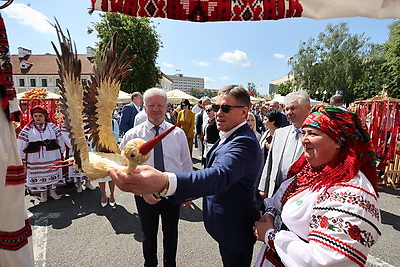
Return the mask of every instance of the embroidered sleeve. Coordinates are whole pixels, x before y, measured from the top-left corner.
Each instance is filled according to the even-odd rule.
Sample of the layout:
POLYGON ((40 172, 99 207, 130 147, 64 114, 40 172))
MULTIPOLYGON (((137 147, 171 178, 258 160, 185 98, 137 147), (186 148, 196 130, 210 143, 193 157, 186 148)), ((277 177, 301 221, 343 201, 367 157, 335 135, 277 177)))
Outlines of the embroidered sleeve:
POLYGON ((25 160, 25 153, 22 151, 28 146, 29 142, 29 130, 30 130, 29 126, 25 126, 19 134, 17 140, 17 144, 19 153, 22 160, 25 160))
POLYGON ((275 248, 274 243, 275 237, 278 231, 275 229, 270 229, 266 232, 265 237, 265 243, 267 243, 270 248, 274 251, 276 251, 275 248))
POLYGON ((308 240, 301 240, 294 232, 286 231, 282 231, 277 234, 274 244, 277 251, 286 265, 291 266, 295 263, 302 266, 309 266, 339 264, 343 266, 356 265, 365 266, 368 253, 370 249, 377 241, 381 233, 379 229, 380 225, 380 221, 378 203, 372 187, 363 175, 358 174, 350 183, 338 185, 318 194, 316 202, 312 209, 310 219, 308 240))
POLYGON ((266 213, 271 215, 275 217, 278 214, 280 214, 282 207, 280 200, 281 200, 282 196, 286 189, 293 179, 291 178, 292 179, 288 179, 283 183, 282 183, 280 187, 274 195, 270 198, 268 198, 264 199, 264 202, 266 213))
POLYGON ((51 124, 50 123, 52 131, 53 130, 56 137, 57 141, 61 148, 60 149, 62 154, 65 150, 65 144, 64 139, 62 135, 61 129, 56 125, 52 123, 51 124))

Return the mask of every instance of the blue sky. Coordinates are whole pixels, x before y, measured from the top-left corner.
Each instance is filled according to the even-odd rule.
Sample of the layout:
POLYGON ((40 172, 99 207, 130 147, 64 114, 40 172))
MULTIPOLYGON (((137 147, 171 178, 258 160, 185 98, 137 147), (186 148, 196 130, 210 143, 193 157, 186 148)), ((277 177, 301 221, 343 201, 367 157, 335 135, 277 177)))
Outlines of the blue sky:
MULTIPOLYGON (((327 24, 334 23, 347 22, 351 32, 359 34, 363 33, 375 43, 384 43, 388 37, 388 25, 392 23, 391 19, 383 20, 360 18, 353 18, 321 20, 315 20, 300 18, 274 21, 244 22, 219 22, 199 23, 161 19, 153 19, 161 38, 163 45, 159 52, 157 64, 165 74, 172 75, 178 72, 187 76, 204 77, 206 82, 206 88, 218 89, 227 84, 241 84, 247 87, 247 82, 254 82, 259 93, 266 94, 270 81, 286 76, 290 69, 286 60, 297 52, 300 42, 316 36, 325 29, 327 24)), ((65 1, 43 0, 15 0, 12 5, 1 11, 7 30, 12 55, 18 53, 17 47, 22 47, 30 49, 36 54, 55 53, 50 43, 57 41, 56 35, 54 30, 48 21, 54 22, 54 16, 59 21, 63 29, 67 28, 76 44, 79 53, 86 54, 86 46, 93 46, 97 40, 95 33, 88 35, 87 28, 94 22, 99 21, 99 11, 95 11, 92 15, 87 14, 87 9, 90 5, 90 0, 71 0, 65 1)))

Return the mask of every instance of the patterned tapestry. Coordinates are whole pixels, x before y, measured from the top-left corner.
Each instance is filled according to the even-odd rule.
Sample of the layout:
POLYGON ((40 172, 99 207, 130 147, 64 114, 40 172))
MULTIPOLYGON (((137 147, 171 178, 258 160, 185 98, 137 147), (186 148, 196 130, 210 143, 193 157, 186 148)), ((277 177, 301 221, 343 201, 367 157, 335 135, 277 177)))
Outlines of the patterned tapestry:
POLYGON ((227 21, 248 21, 275 20, 296 17, 306 17, 316 19, 323 19, 339 17, 353 17, 357 16, 375 18, 381 19, 386 18, 400 18, 400 0, 290 0, 91 0, 92 4, 89 12, 96 10, 107 12, 116 12, 137 17, 157 17, 198 22, 227 21))

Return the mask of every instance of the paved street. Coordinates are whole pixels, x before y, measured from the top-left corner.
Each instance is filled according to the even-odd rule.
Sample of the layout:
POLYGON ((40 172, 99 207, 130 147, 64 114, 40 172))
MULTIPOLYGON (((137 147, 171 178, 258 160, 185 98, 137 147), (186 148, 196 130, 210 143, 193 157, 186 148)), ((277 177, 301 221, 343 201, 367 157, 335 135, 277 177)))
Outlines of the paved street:
MULTIPOLYGON (((76 193, 76 189, 71 187, 58 190, 63 196, 57 201, 50 199, 45 203, 40 203, 36 196, 26 196, 26 202, 33 229, 34 249, 36 266, 143 266, 140 223, 132 194, 122 192, 116 189, 117 208, 113 209, 109 206, 103 209, 100 205, 100 191, 98 187, 95 191, 85 190, 81 194, 76 193)), ((217 243, 211 239, 204 229, 202 219, 201 200, 196 200, 190 209, 182 210, 179 226, 180 233, 177 260, 177 266, 222 266, 219 255, 217 243)), ((372 250, 368 260, 368 266, 400 266, 399 246, 400 234, 400 192, 386 189, 381 193, 380 201, 383 225, 382 237, 372 250)), ((159 263, 162 256, 162 241, 160 233, 159 238, 159 263)), ((195 167, 199 168, 198 159, 198 152, 194 148, 195 167)), ((260 247, 259 241, 254 251, 254 259, 260 247)), ((94 181, 93 185, 98 185, 94 181)))

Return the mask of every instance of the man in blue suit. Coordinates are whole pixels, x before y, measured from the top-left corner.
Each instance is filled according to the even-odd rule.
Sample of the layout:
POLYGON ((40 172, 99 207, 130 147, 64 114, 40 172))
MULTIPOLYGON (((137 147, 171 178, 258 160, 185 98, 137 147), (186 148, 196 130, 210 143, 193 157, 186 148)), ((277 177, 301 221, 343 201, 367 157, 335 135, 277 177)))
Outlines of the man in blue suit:
POLYGON ((169 196, 170 200, 178 203, 197 198, 203 196, 203 214, 205 227, 208 233, 218 242, 221 256, 224 266, 250 266, 255 240, 252 228, 254 223, 260 216, 257 208, 255 196, 255 181, 260 164, 260 147, 254 133, 249 127, 246 121, 250 106, 250 98, 247 92, 242 86, 234 85, 228 85, 220 90, 216 103, 213 108, 216 113, 217 127, 220 131, 220 139, 216 142, 207 155, 205 169, 184 173, 164 173, 148 166, 139 166, 135 174, 127 174, 119 170, 109 170, 110 175, 121 190, 138 194, 156 193, 162 196, 169 196))
POLYGON ((140 92, 134 92, 131 97, 132 102, 122 107, 119 128, 122 136, 130 129, 134 126, 135 117, 139 112, 142 105, 143 100, 142 96, 140 92))

